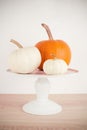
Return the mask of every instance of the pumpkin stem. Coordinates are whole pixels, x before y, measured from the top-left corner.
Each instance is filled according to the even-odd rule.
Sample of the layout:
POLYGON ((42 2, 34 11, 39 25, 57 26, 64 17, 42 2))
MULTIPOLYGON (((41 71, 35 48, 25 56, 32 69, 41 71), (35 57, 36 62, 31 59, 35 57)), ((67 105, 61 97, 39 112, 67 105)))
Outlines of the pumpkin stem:
POLYGON ((23 47, 20 43, 13 39, 11 39, 10 42, 14 44, 19 48, 23 48, 23 47))
POLYGON ((54 58, 52 59, 57 59, 57 57, 53 54, 49 54, 54 58))
POLYGON ((44 27, 47 33, 50 40, 53 40, 53 37, 49 27, 47 27, 49 26, 43 23, 41 25, 44 27))

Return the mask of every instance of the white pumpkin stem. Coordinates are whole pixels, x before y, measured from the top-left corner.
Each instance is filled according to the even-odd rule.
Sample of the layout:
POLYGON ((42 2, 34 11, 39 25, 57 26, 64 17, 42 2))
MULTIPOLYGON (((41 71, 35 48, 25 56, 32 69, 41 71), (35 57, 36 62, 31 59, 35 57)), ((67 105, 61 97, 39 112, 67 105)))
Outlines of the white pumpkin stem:
POLYGON ((41 25, 44 27, 48 35, 49 39, 49 40, 53 40, 53 37, 49 27, 47 27, 49 26, 43 23, 41 25))
POLYGON ((52 59, 59 59, 53 54, 50 55, 54 58, 52 59))
POLYGON ((14 44, 19 48, 23 48, 23 47, 20 43, 13 39, 11 39, 10 42, 14 44))

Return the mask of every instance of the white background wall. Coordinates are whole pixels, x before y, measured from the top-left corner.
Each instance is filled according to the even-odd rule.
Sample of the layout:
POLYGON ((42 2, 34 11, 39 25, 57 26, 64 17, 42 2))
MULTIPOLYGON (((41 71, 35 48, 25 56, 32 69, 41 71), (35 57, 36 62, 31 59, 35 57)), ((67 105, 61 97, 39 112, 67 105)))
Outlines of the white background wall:
POLYGON ((49 25, 51 29, 53 35, 55 39, 60 39, 64 40, 68 43, 71 48, 72 52, 72 57, 71 62, 69 67, 80 70, 79 71, 79 73, 64 76, 49 78, 49 79, 51 83, 51 93, 87 93, 87 57, 86 59, 87 53, 87 1, 85 0, 0 0, 0 93, 33 93, 34 91, 34 85, 36 78, 29 75, 20 75, 11 73, 7 71, 8 67, 7 60, 9 55, 13 50, 17 49, 15 45, 10 44, 10 39, 15 39, 21 43, 25 46, 34 45, 39 41, 45 39, 47 39, 47 35, 43 28, 41 27, 41 23, 45 23, 49 25))

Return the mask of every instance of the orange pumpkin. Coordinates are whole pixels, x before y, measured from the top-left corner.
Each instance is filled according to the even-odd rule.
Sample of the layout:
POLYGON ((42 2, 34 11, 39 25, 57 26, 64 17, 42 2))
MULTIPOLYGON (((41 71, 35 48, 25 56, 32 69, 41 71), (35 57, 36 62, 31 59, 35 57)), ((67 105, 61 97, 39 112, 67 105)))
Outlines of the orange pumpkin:
POLYGON ((70 63, 71 57, 71 52, 70 48, 66 42, 62 40, 54 40, 52 36, 51 32, 49 28, 46 24, 42 24, 42 25, 46 30, 49 37, 49 40, 46 40, 38 42, 35 46, 39 49, 40 52, 42 57, 42 61, 39 67, 39 69, 43 70, 43 65, 44 61, 48 59, 52 59, 56 57, 56 58, 61 59, 63 59, 68 65, 70 63))

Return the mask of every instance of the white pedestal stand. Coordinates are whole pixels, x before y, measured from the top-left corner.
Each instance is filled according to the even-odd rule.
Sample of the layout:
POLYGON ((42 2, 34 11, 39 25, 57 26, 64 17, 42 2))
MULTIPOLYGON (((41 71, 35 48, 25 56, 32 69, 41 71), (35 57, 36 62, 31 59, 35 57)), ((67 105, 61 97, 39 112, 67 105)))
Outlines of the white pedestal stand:
POLYGON ((24 112, 31 113, 29 114, 42 115, 50 115, 55 114, 59 112, 61 112, 62 108, 60 105, 48 99, 49 89, 50 91, 50 85, 49 80, 45 77, 41 77, 39 78, 38 78, 35 84, 35 88, 37 96, 36 100, 34 100, 24 105, 23 108, 24 112))

